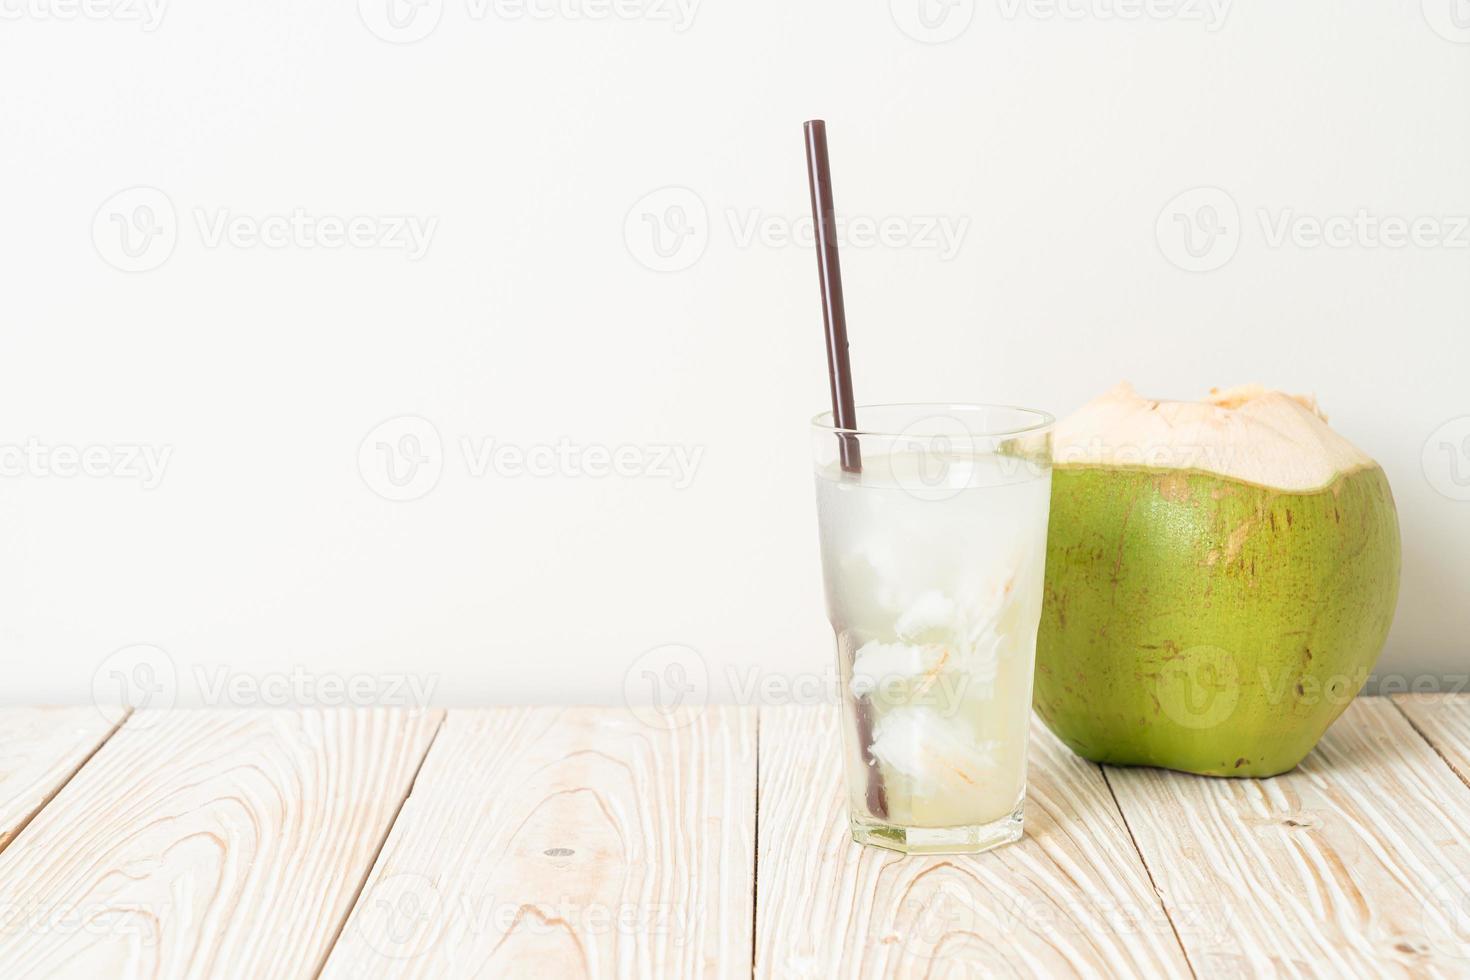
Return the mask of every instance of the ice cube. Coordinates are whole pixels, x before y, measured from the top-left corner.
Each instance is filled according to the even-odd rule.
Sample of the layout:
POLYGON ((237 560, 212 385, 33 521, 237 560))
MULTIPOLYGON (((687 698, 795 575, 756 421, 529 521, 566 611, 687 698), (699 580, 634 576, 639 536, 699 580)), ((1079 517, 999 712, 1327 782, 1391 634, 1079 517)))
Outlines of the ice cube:
POLYGON ((951 631, 956 624, 956 605, 954 601, 937 590, 932 590, 923 593, 909 605, 899 617, 895 625, 895 631, 901 639, 913 641, 925 633, 937 630, 951 631))
POLYGON ((875 728, 871 754, 882 763, 911 781, 914 795, 929 796, 941 793, 974 791, 996 766, 995 753, 999 743, 993 740, 976 741, 964 720, 942 717, 925 707, 894 707, 882 715, 875 728))
POLYGON ((949 658, 949 651, 941 646, 883 642, 874 640, 864 644, 857 652, 854 659, 851 689, 854 695, 860 698, 873 693, 880 685, 890 683, 892 679, 921 679, 932 683, 932 679, 944 666, 949 658))

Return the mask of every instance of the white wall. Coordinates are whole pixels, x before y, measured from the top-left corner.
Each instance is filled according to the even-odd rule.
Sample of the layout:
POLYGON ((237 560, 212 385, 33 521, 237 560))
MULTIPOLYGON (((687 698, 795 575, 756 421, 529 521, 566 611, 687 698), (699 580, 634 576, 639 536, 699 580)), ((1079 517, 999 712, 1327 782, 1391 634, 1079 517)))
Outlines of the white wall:
POLYGON ((938 27, 924 29, 914 1, 534 0, 535 19, 515 0, 429 0, 395 32, 384 5, 99 0, 83 14, 62 0, 3 0, 0 36, 0 269, 0 444, 107 448, 92 464, 115 475, 62 477, 29 458, 0 479, 0 638, 7 700, 78 700, 122 674, 175 697, 250 702, 254 682, 371 676, 371 700, 401 672, 432 685, 435 702, 615 701, 670 665, 653 647, 688 644, 704 661, 673 660, 720 698, 752 680, 828 669, 804 422, 827 398, 813 255, 778 235, 807 212, 800 120, 829 118, 840 210, 867 219, 892 218, 908 246, 848 247, 845 257, 859 398, 997 400, 1066 412, 1123 377, 1162 398, 1250 380, 1318 394, 1339 429, 1385 464, 1399 502, 1405 541, 1403 599, 1382 669, 1464 674, 1469 615, 1470 425, 1470 230, 1469 14, 1457 28, 1452 0, 1301 4, 1151 0, 1142 18, 1123 0, 1042 0, 928 0, 938 27), (666 478, 470 475, 459 440, 635 449, 626 466, 653 465, 658 445, 702 453, 688 487, 666 478), (439 482, 418 500, 398 503, 373 444, 425 433, 418 422, 375 427, 407 415, 429 420, 442 441, 439 482), (1375 246, 1380 229, 1352 230, 1345 248, 1271 241, 1283 216, 1312 222, 1364 211, 1372 220, 1434 218, 1407 247, 1375 246), (308 219, 366 217, 365 244, 324 249, 290 228, 274 248, 240 237, 298 209, 308 219), (1222 208, 1225 235, 1191 261, 1172 214, 1208 221, 1202 205, 1222 208), (130 445, 171 454, 155 488, 121 465, 130 445), (677 222, 680 206, 694 234, 661 258, 645 221, 677 222), (428 238, 421 258, 400 247, 393 219, 408 215, 428 238), (163 230, 130 257, 115 219, 163 230), (925 231, 932 217, 964 230, 952 255, 925 231))

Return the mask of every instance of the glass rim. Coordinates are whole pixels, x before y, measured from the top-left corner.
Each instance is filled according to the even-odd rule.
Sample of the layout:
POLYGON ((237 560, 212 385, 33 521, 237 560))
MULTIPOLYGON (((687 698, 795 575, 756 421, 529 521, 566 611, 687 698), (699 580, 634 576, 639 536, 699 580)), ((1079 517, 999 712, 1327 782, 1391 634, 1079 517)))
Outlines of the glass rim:
MULTIPOLYGON (((1032 424, 968 432, 971 437, 990 438, 1016 436, 1048 429, 1055 425, 1056 417, 1041 410, 1006 404, 989 403, 935 402, 899 402, 856 405, 855 410, 861 419, 863 410, 900 409, 928 409, 970 412, 999 410, 1011 412, 1034 419, 1032 424)), ((866 428, 846 428, 835 425, 834 411, 828 409, 811 418, 810 425, 813 429, 826 433, 864 437, 897 438, 912 434, 906 431, 896 432, 866 428)))

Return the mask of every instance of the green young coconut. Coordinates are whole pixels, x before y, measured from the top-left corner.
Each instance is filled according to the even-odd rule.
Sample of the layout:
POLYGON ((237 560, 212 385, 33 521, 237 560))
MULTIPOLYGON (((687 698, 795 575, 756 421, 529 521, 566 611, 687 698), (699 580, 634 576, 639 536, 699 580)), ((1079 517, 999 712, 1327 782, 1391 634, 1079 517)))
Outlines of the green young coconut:
POLYGON ((1216 393, 1204 403, 1150 401, 1122 384, 1057 426, 1044 607, 1038 639, 1034 705, 1049 727, 1078 754, 1101 763, 1156 766, 1219 776, 1270 776, 1294 768, 1361 689, 1383 647, 1395 610, 1400 566, 1400 542, 1395 505, 1383 469, 1329 428, 1314 402, 1253 387, 1216 393))

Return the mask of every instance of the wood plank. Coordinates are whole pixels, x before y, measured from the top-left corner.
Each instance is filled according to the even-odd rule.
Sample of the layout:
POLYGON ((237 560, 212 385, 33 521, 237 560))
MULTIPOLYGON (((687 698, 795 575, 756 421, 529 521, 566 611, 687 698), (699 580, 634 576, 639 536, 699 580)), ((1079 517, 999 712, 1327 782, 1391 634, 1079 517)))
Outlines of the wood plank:
POLYGON ((0 707, 0 851, 4 850, 11 840, 76 772, 117 727, 117 722, 110 720, 94 707, 17 707, 0 707))
POLYGON ((749 976, 751 956, 756 740, 754 709, 714 708, 678 713, 666 729, 645 726, 624 709, 514 708, 451 712, 323 975, 329 978, 398 977, 749 976))
POLYGON ((762 709, 756 976, 780 978, 927 976, 1188 976, 1185 959, 1098 767, 1077 758, 1036 722, 1033 726, 1024 840, 981 855, 914 857, 857 845, 850 839, 835 707, 762 709))
POLYGON ((361 710, 136 712, 0 856, 0 891, 7 899, 7 915, 0 919, 0 977, 311 977, 319 970, 433 738, 442 713, 378 708, 361 710))
POLYGON ((1470 965, 1464 909, 1470 906, 1470 792, 1387 699, 1363 698, 1353 703, 1298 770, 1267 780, 1210 779, 1159 770, 1107 768, 1107 776, 1196 970, 1202 976, 1463 976, 1470 965))
POLYGON ((1394 696, 1393 701, 1419 732, 1466 783, 1470 785, 1470 694, 1403 694, 1394 696))

